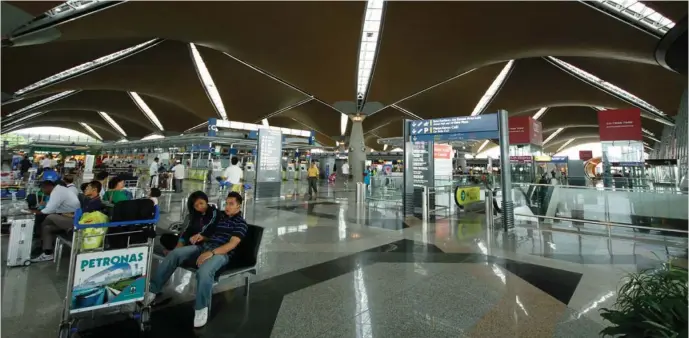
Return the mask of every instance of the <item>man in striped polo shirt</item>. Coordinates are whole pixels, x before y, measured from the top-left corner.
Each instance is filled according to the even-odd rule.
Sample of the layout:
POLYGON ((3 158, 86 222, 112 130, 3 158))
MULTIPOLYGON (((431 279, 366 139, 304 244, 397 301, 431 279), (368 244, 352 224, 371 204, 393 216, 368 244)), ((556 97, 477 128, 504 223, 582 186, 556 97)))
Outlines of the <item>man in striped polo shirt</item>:
POLYGON ((196 273, 197 285, 195 309, 194 327, 202 327, 207 323, 209 306, 211 301, 212 288, 216 272, 229 262, 235 249, 247 234, 248 226, 241 213, 242 196, 236 192, 230 192, 227 197, 224 216, 215 224, 210 225, 201 233, 195 235, 190 238, 191 245, 176 248, 168 254, 158 268, 151 281, 150 291, 146 297, 147 302, 152 302, 174 272, 176 268, 182 265, 186 260, 195 259, 198 269, 196 273))

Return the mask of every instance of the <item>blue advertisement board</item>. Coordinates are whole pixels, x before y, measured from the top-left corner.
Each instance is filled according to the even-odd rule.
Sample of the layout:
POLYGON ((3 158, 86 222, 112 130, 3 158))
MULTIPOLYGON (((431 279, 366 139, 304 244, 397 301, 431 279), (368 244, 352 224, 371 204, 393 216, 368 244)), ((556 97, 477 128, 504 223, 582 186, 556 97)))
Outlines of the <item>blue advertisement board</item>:
POLYGON ((477 132, 495 132, 497 135, 498 127, 498 113, 473 116, 468 116, 426 120, 410 121, 410 136, 418 135, 449 134, 477 132))
POLYGON ((217 136, 217 130, 218 132, 217 123, 217 119, 215 118, 209 118, 208 124, 208 128, 207 135, 213 137, 217 136))

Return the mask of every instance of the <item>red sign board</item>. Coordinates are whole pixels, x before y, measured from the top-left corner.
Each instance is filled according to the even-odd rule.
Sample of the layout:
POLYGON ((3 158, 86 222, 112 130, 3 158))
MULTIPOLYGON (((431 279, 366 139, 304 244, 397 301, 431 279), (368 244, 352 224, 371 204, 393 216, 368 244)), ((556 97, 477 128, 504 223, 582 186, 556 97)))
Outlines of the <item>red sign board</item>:
POLYGON ((452 155, 452 146, 448 144, 434 144, 434 158, 437 159, 451 159, 452 155))
POLYGON ((530 117, 531 122, 530 139, 530 143, 533 145, 542 146, 543 140, 542 130, 542 126, 541 122, 530 117))
POLYGON ((580 150, 579 153, 579 159, 585 161, 589 160, 589 159, 593 158, 593 156, 592 151, 588 150, 580 150))
POLYGON ((641 141, 643 137, 641 126, 641 116, 640 109, 636 108, 632 108, 628 109, 608 110, 599 111, 598 114, 600 141, 621 141, 636 140, 641 141))
POLYGON ((530 116, 516 116, 514 117, 510 117, 508 121, 509 129, 509 138, 510 144, 530 144, 540 146, 542 145, 542 131, 541 122, 535 120, 530 116))
POLYGON ((529 144, 530 142, 531 116, 516 116, 514 117, 510 117, 508 121, 509 131, 509 144, 529 144))

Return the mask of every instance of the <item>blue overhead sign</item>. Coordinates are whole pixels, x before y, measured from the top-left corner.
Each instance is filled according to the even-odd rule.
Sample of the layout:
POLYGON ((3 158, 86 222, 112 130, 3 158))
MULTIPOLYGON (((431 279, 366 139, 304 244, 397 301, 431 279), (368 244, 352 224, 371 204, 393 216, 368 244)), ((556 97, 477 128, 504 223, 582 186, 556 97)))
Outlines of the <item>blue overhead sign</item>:
POLYGON ((470 116, 446 118, 429 120, 410 121, 410 136, 422 135, 445 134, 488 132, 495 132, 497 136, 498 126, 498 114, 485 114, 487 115, 470 116))
POLYGON ((482 131, 480 132, 452 133, 453 134, 430 134, 412 135, 411 138, 413 142, 420 141, 454 141, 471 140, 494 139, 498 139, 500 134, 496 131, 482 131))

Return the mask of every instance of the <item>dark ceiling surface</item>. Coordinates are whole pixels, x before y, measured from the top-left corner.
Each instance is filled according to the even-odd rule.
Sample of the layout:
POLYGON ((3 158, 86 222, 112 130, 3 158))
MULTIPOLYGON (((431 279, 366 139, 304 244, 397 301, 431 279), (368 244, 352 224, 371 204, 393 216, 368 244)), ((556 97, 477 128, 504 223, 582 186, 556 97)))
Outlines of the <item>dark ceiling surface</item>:
MULTIPOLYGON (((159 131, 132 100, 128 92, 137 92, 160 120, 166 135, 186 130, 220 115, 199 78, 189 42, 195 44, 214 82, 229 120, 256 123, 267 116, 269 124, 287 128, 315 130, 318 142, 330 146, 341 140, 340 113, 330 105, 340 101, 353 101, 356 95, 358 58, 366 1, 333 2, 201 2, 129 1, 56 26, 61 35, 55 41, 22 47, 2 48, 2 91, 9 93, 72 67, 155 38, 164 41, 128 57, 27 94, 24 100, 2 105, 2 117, 47 96, 67 90, 82 91, 34 111, 48 111, 40 117, 26 121, 26 125, 38 125, 47 120, 83 130, 77 122, 87 122, 108 141, 121 138, 96 112, 103 111, 112 116, 132 139, 159 131), (293 108, 288 108, 313 96, 313 100, 293 108)), ((631 92, 669 115, 675 115, 687 78, 658 66, 653 56, 659 39, 581 2, 515 2, 469 1, 454 2, 386 1, 379 48, 366 101, 379 102, 385 107, 363 121, 367 145, 380 150, 377 139, 402 136, 402 120, 414 118, 402 109, 425 119, 469 115, 508 60, 515 60, 511 71, 483 113, 504 109, 513 114, 532 114, 542 107, 551 107, 541 118, 544 130, 566 129, 548 143, 558 144, 574 137, 573 145, 596 134, 597 111, 590 107, 627 108, 630 104, 552 65, 542 57, 552 55, 631 92)), ((687 14, 687 2, 653 1, 644 3, 674 21, 687 14)), ((60 3, 11 1, 11 4, 35 16, 60 3)), ((644 128, 660 134, 663 125, 651 119, 643 119, 644 128)))

